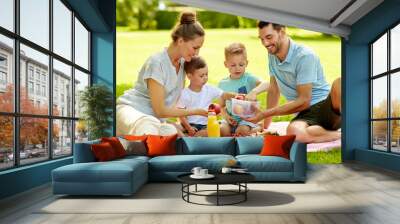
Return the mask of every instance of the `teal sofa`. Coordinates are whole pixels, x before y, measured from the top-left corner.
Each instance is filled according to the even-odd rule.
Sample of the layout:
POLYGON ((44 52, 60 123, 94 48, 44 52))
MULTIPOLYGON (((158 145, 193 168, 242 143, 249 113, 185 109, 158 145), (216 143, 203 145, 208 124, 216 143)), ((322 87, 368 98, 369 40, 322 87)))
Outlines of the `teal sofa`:
POLYGON ((96 162, 91 150, 90 145, 100 141, 93 141, 75 144, 74 163, 52 170, 52 185, 54 194, 81 195, 132 195, 142 186, 149 181, 153 182, 176 181, 176 177, 181 174, 190 172, 192 168, 198 166, 209 169, 210 172, 218 172, 226 165, 228 160, 236 160, 240 167, 247 168, 250 173, 254 175, 257 182, 305 182, 307 165, 306 150, 306 144, 296 142, 291 146, 290 159, 273 156, 259 156, 263 143, 263 137, 242 137, 234 138, 230 137, 216 138, 195 138, 186 137, 177 139, 176 144, 177 155, 152 157, 140 156, 129 156, 116 160, 104 162, 96 162))

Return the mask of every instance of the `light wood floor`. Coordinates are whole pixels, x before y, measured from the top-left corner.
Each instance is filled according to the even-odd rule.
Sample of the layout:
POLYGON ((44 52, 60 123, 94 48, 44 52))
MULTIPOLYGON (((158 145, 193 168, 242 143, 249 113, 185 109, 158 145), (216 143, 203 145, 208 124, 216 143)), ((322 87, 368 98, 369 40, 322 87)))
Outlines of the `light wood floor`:
POLYGON ((323 186, 349 203, 360 202, 367 205, 362 209, 361 213, 353 214, 39 214, 33 213, 37 208, 54 200, 49 185, 45 185, 25 193, 0 201, 0 223, 26 223, 30 224, 71 223, 79 223, 90 224, 94 223, 115 224, 159 224, 184 224, 188 223, 199 224, 218 224, 222 223, 233 224, 244 223, 248 224, 259 223, 302 223, 306 224, 321 223, 359 223, 400 224, 400 174, 387 171, 357 163, 347 163, 339 165, 311 165, 308 174, 308 183, 316 183, 323 186))

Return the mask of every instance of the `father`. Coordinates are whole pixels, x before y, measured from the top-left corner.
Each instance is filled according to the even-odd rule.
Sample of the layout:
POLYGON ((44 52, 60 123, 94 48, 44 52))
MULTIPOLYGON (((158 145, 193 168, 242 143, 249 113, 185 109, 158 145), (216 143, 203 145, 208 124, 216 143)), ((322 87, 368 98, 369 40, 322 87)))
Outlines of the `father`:
MULTIPOLYGON (((267 110, 258 112, 255 117, 249 118, 248 121, 257 122, 264 119, 264 128, 268 128, 273 116, 297 113, 296 117, 292 120, 287 128, 287 134, 292 134, 296 135, 296 140, 307 143, 333 141, 341 138, 341 132, 337 130, 341 127, 341 87, 340 78, 334 81, 331 90, 329 85, 325 79, 319 57, 310 49, 296 43, 287 35, 285 26, 268 22, 259 21, 258 24, 259 37, 262 43, 267 49, 268 53, 270 76, 270 86, 268 87, 267 104, 267 110), (281 92, 288 102, 280 106, 278 105, 281 92)), ((252 92, 260 92, 263 86, 260 86, 258 90, 252 92)))

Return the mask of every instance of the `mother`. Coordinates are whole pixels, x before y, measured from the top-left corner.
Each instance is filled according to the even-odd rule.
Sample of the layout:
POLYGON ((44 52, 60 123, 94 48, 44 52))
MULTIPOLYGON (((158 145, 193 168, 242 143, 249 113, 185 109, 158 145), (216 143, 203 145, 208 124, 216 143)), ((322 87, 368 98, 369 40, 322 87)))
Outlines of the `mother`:
POLYGON ((196 14, 193 12, 183 12, 180 16, 180 21, 174 28, 171 35, 172 40, 168 47, 162 51, 149 57, 141 69, 135 87, 126 91, 117 101, 117 135, 131 134, 134 135, 153 134, 158 135, 169 135, 177 133, 177 129, 171 124, 165 123, 165 118, 195 115, 200 115, 207 116, 207 111, 203 109, 197 109, 189 110, 176 108, 175 104, 184 86, 185 80, 185 75, 183 66, 185 61, 189 62, 194 56, 198 55, 199 51, 203 44, 205 32, 202 26, 196 19, 196 14))

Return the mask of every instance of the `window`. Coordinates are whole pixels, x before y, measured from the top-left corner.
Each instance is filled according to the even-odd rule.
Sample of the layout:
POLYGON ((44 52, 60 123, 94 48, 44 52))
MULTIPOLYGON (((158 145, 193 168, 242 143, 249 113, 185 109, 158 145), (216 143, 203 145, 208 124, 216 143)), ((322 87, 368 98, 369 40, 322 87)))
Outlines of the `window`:
POLYGON ((29 94, 33 94, 34 92, 34 85, 32 81, 29 81, 28 84, 28 92, 29 94))
POLYGON ((20 31, 22 36, 43 47, 47 49, 49 48, 49 13, 43 13, 45 12, 49 12, 49 0, 34 0, 36 1, 28 0, 20 0, 20 31))
POLYGON ((29 67, 28 75, 30 80, 33 80, 34 79, 34 75, 33 68, 34 67, 30 66, 29 67))
POLYGON ((14 0, 1 0, 0 3, 0 26, 11 31, 14 31, 14 19, 13 21, 14 15, 14 0))
POLYGON ((371 57, 371 131, 371 149, 395 153, 400 153, 400 91, 397 89, 400 84, 400 25, 398 25, 391 29, 390 29, 381 36, 370 45, 371 57))
POLYGON ((89 33, 79 20, 75 18, 75 58, 76 64, 77 64, 86 69, 90 68, 89 67, 89 38, 89 33))
MULTIPOLYGON (((14 56, 13 52, 14 50, 14 44, 13 40, 5 36, 0 33, 0 92, 0 113, 5 112, 12 113, 14 110, 14 81, 13 83, 14 77, 13 66, 11 66, 12 60, 14 56)), ((3 9, 0 7, 0 22, 2 18, 3 18, 1 14, 3 9)), ((0 170, 1 168, 1 159, 0 161, 0 170)), ((0 142, 0 144, 0 150, 2 147, 0 142)), ((2 0, 0 4, 3 4, 2 0)))
POLYGON ((8 69, 7 62, 7 56, 4 54, 0 53, 0 86, 1 84, 0 89, 1 87, 0 91, 4 92, 5 90, 6 92, 5 88, 7 84, 7 67, 8 69))
POLYGON ((42 84, 42 96, 46 97, 46 86, 43 86, 42 84))
POLYGON ((80 98, 76 95, 84 86, 88 86, 91 74, 90 67, 90 32, 84 23, 75 15, 67 1, 57 0, 0 0, 0 26, 5 29, 0 29, 0 124, 2 130, 0 134, 0 170, 10 169, 29 164, 38 163, 56 158, 72 155, 74 142, 78 139, 87 139, 86 135, 87 131, 84 122, 80 122, 79 112, 74 114, 76 102, 80 98), (14 76, 18 78, 19 87, 15 88, 14 76), (19 3, 19 7, 14 8, 14 2, 19 3), (1 83, 6 83, 7 88, 2 88, 1 83), (14 133, 15 126, 19 131, 14 133), (14 9, 20 11, 14 14, 14 9), (14 58, 20 58, 16 63, 14 58), (17 73, 14 71, 18 64, 17 73), (17 95, 15 89, 20 90, 17 95), (14 20, 20 22, 14 24, 14 20), (83 123, 79 127, 75 125, 83 123))

